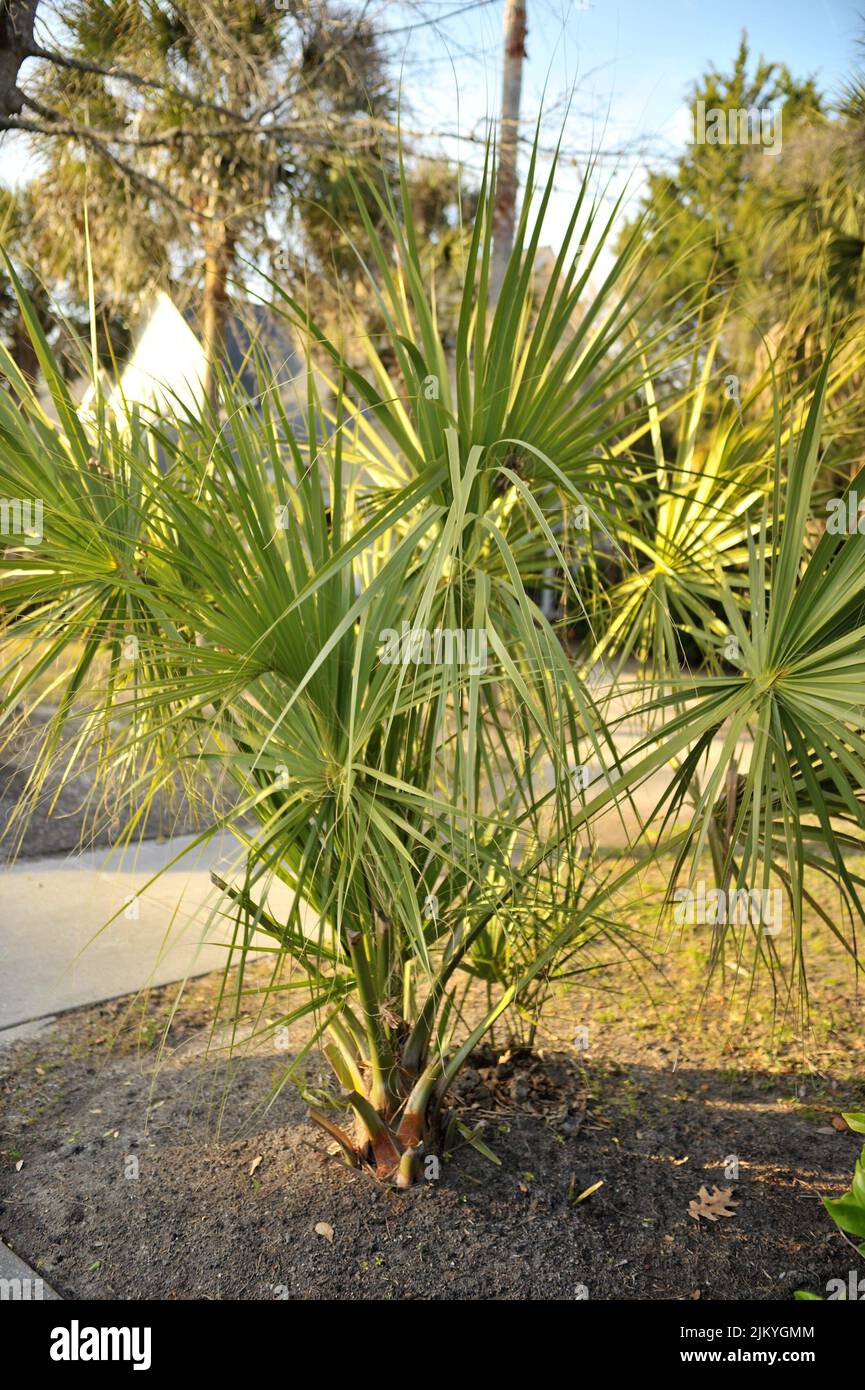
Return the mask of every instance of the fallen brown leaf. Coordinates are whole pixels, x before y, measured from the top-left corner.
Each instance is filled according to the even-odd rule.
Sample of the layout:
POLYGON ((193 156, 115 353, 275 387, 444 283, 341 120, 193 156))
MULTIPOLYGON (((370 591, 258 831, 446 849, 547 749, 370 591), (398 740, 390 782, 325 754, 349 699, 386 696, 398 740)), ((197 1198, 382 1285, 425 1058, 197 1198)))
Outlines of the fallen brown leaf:
POLYGON ((330 1243, 333 1243, 334 1237, 334 1231, 332 1226, 326 1222, 319 1222, 314 1227, 315 1233, 321 1236, 330 1243))
POLYGON ((249 1170, 249 1176, 253 1175, 262 1162, 262 1156, 258 1155, 253 1160, 249 1170))
POLYGON ((737 1207, 739 1203, 732 1200, 733 1188, 721 1189, 714 1185, 711 1195, 705 1186, 701 1186, 698 1195, 698 1199, 692 1199, 689 1204, 688 1211, 690 1216, 697 1220, 703 1217, 708 1220, 715 1222, 720 1217, 734 1217, 736 1212, 727 1208, 737 1207))

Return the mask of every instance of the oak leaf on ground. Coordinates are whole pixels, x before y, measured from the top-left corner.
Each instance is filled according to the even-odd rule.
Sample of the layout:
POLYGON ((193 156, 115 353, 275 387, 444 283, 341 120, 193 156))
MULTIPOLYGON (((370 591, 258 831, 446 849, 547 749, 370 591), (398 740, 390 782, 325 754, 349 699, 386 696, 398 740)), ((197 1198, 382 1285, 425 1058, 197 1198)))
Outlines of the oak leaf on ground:
POLYGON ((688 1209, 689 1215, 697 1220, 703 1218, 715 1222, 720 1217, 734 1217, 737 1213, 730 1208, 738 1206, 738 1202, 732 1200, 732 1188, 720 1189, 714 1185, 711 1194, 705 1186, 701 1186, 697 1198, 690 1201, 688 1209))

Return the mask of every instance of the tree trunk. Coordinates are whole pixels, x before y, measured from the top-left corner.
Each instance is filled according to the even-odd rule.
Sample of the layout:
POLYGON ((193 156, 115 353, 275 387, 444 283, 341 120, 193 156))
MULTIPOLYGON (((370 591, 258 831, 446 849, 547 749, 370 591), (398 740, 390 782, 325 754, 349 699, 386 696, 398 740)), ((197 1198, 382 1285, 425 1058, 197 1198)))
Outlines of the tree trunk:
POLYGON ((516 220, 517 172, 517 143, 521 94, 523 61, 526 55, 527 18, 525 0, 506 0, 504 15, 504 57, 501 112, 496 190, 493 214, 493 245, 490 298, 493 304, 497 303, 506 267, 513 245, 516 220))
POLYGON ((35 385, 39 371, 39 360, 24 319, 19 310, 16 316, 10 348, 10 354, 18 367, 31 385, 35 385))
POLYGON ((207 230, 204 240, 204 267, 205 271, 202 316, 203 345, 205 356, 205 379, 204 384, 206 399, 215 406, 217 397, 217 366, 225 346, 225 333, 229 310, 228 282, 234 255, 234 240, 223 225, 216 224, 207 230))
POLYGON ((38 0, 0 0, 0 128, 3 128, 3 119, 20 115, 22 108, 22 95, 17 84, 19 69, 33 48, 33 32, 38 0))

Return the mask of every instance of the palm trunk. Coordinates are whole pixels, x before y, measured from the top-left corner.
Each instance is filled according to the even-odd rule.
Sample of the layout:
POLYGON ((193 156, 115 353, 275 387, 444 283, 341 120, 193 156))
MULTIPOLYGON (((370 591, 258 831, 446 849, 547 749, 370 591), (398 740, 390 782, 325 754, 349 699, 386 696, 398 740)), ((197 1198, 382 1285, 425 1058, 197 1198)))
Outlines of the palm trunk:
POLYGON ((206 399, 215 407, 217 396, 217 367, 225 347, 225 333, 229 309, 228 282, 234 255, 234 241, 223 225, 217 224, 208 230, 204 242, 204 291, 202 313, 203 346, 205 355, 205 374, 204 387, 206 399))
MULTIPOLYGON (((11 355, 16 364, 31 385, 35 385, 39 371, 39 359, 24 318, 19 310, 16 316, 10 350, 11 355)), ((18 403, 20 409, 24 410, 24 401, 18 403)))
POLYGON ((493 245, 490 298, 494 305, 498 299, 506 267, 513 245, 516 219, 517 171, 517 143, 522 81, 522 70, 527 32, 526 3, 522 0, 506 0, 504 15, 504 61, 496 193, 493 215, 493 245))

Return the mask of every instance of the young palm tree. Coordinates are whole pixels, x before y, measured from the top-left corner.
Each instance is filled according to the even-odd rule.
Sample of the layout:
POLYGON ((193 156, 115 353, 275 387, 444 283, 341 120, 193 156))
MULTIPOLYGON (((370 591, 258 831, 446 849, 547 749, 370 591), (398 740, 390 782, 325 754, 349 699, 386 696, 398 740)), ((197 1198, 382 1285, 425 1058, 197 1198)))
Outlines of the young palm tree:
POLYGON ((615 289, 627 257, 582 322, 573 317, 591 268, 560 265, 538 304, 533 301, 532 263, 540 232, 523 221, 491 328, 484 323, 490 248, 489 190, 469 250, 454 386, 435 329, 435 308, 424 296, 413 230, 383 204, 402 262, 399 280, 381 257, 385 317, 410 398, 395 398, 372 359, 370 379, 360 376, 310 324, 310 338, 334 363, 334 395, 323 412, 311 369, 304 429, 290 422, 264 363, 257 402, 223 380, 226 425, 210 410, 173 421, 113 423, 101 405, 90 422, 78 417, 21 287, 22 304, 61 425, 53 427, 11 360, 2 360, 14 394, 0 398, 0 487, 11 495, 38 497, 45 511, 42 542, 8 548, 3 559, 5 665, 0 727, 11 733, 37 702, 55 701, 22 810, 25 817, 64 747, 64 781, 85 766, 120 785, 140 829, 154 798, 175 780, 232 780, 235 799, 200 838, 228 825, 242 844, 242 869, 217 881, 234 922, 232 987, 239 1008, 249 1001, 247 961, 265 950, 274 966, 265 994, 276 1028, 308 1015, 342 1089, 338 1097, 317 1096, 312 1116, 338 1139, 348 1156, 409 1183, 425 1148, 441 1145, 449 1088, 478 1040, 533 981, 552 978, 558 960, 622 930, 608 906, 616 882, 587 868, 585 794, 571 772, 582 747, 604 764, 616 756, 595 706, 529 591, 556 539, 537 498, 549 487, 578 499, 575 480, 596 476, 615 457, 623 422, 602 423, 625 399, 629 359, 605 362, 628 311, 615 289), (457 1034, 462 986, 491 938, 512 942, 510 976, 500 980, 478 1022, 457 1034), (390 471, 385 487, 367 482, 375 464, 390 471), (348 1133, 337 1105, 355 1117, 348 1133), (415 314, 403 313, 408 285, 415 314))
MULTIPOLYGON (((856 529, 835 533, 829 527, 813 543, 811 510, 821 459, 821 428, 832 362, 826 358, 800 431, 790 432, 783 458, 781 418, 777 414, 771 492, 747 537, 747 603, 743 603, 740 576, 725 573, 721 555, 716 569, 714 598, 726 624, 725 657, 716 673, 677 677, 671 691, 645 707, 672 714, 663 727, 662 755, 680 760, 658 809, 673 819, 693 797, 694 805, 678 864, 690 857, 689 883, 693 883, 704 848, 711 847, 717 884, 726 890, 767 891, 776 880, 786 889, 791 931, 781 936, 757 923, 755 960, 778 963, 785 936, 790 946, 786 961, 806 992, 803 910, 806 901, 857 960, 855 922, 863 919, 862 878, 854 866, 865 847, 865 742, 862 737, 863 618, 865 614, 865 539, 856 529), (822 906, 809 887, 809 874, 826 876, 838 892, 841 921, 822 906), (697 777, 714 739, 722 744, 700 787, 697 777), (736 767, 742 738, 750 740, 745 766, 736 767)), ((721 960, 730 922, 719 922, 713 961, 721 960)), ((632 751, 638 763, 648 756, 655 740, 646 740, 632 751)))
MULTIPOLYGON (((663 673, 676 688, 646 701, 644 713, 673 708, 673 719, 625 756, 539 604, 536 592, 550 577, 592 607, 593 590, 580 590, 560 545, 573 507, 584 508, 622 551, 638 534, 631 503, 645 472, 630 456, 634 441, 652 437, 662 412, 638 403, 648 349, 628 332, 639 296, 627 247, 592 298, 588 282, 599 253, 583 254, 597 217, 584 188, 549 285, 532 280, 541 227, 524 212, 494 315, 487 314, 492 199, 486 180, 467 256, 454 370, 439 339, 402 181, 397 201, 380 201, 395 262, 368 226, 394 374, 373 348, 365 376, 295 303, 290 308, 332 370, 332 400, 322 408, 311 363, 304 428, 290 422, 265 364, 255 402, 223 379, 224 423, 212 409, 167 422, 78 417, 21 286, 17 288, 60 424, 54 426, 8 355, 2 357, 11 392, 0 396, 0 492, 43 505, 40 542, 16 541, 2 555, 3 657, 0 738, 9 737, 37 704, 53 703, 23 806, 25 817, 62 748, 61 782, 85 767, 118 783, 133 808, 129 833, 142 828, 153 799, 179 777, 189 788, 230 778, 235 795, 199 838, 230 828, 240 844, 240 869, 216 881, 234 928, 225 987, 238 1012, 257 999, 270 1028, 308 1016, 340 1088, 314 1097, 313 1115, 350 1158, 408 1185, 426 1152, 445 1143, 450 1088, 474 1046, 512 1004, 534 1005, 600 941, 627 942, 629 930, 615 903, 642 866, 636 856, 605 872, 592 860, 594 818, 614 805, 624 817, 633 789, 678 758, 662 808, 676 816, 712 737, 723 737, 725 770, 744 730, 753 725, 755 751, 726 839, 710 834, 722 773, 709 774, 688 833, 670 839, 682 857, 712 843, 721 874, 782 873, 801 902, 806 868, 830 861, 851 904, 859 887, 842 854, 861 828, 862 742, 853 726, 865 558, 825 537, 802 569, 807 513, 817 463, 826 367, 803 431, 792 437, 785 505, 778 424, 771 520, 736 521, 738 550, 747 554, 754 616, 748 624, 736 580, 717 565, 717 601, 744 654, 740 670, 685 679, 677 668, 663 673), (489 983, 490 1000, 467 1025, 460 1009, 465 979, 489 983), (248 963, 260 954, 273 966, 265 985, 250 981, 248 963), (590 788, 575 774, 590 757, 601 773, 590 788)), ((701 538, 700 585, 710 551, 699 515, 716 503, 697 487, 687 521, 701 538)), ((542 218, 553 174, 538 198, 542 218)), ((669 545, 681 535, 670 513, 669 545)))

